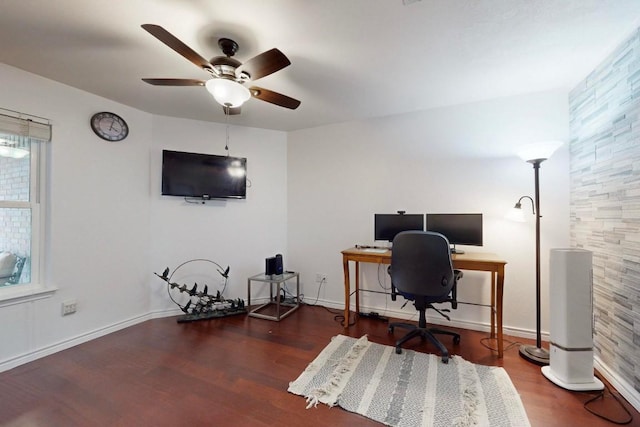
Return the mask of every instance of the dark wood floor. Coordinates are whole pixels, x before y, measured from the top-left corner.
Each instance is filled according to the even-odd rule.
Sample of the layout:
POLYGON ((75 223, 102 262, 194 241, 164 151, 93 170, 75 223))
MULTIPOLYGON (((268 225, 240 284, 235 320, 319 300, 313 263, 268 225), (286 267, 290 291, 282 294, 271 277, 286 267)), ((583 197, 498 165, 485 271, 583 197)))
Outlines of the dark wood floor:
MULTIPOLYGON (((375 426, 380 424, 336 407, 330 408, 323 405, 307 410, 304 398, 287 393, 287 387, 319 353, 332 337, 344 331, 334 319, 335 314, 321 307, 305 306, 279 323, 241 315, 213 320, 179 324, 172 318, 152 320, 18 367, 0 374, 0 426, 245 426, 375 426)), ((496 353, 484 346, 485 333, 461 330, 462 342, 457 346, 447 343, 452 352, 474 363, 504 366, 520 394, 532 426, 613 426, 583 409, 583 403, 595 394, 570 392, 557 387, 544 378, 538 367, 520 358, 516 346, 507 350, 502 360, 497 359, 496 353)), ((357 337, 367 333, 370 340, 382 344, 393 344, 393 337, 388 335, 386 322, 361 318, 356 326, 350 328, 349 335, 357 337)), ((626 416, 608 393, 594 409, 619 420, 626 416)), ((427 352, 433 351, 429 344, 416 339, 414 349, 427 352)), ((630 425, 640 426, 640 415, 625 401, 634 418, 630 425)))

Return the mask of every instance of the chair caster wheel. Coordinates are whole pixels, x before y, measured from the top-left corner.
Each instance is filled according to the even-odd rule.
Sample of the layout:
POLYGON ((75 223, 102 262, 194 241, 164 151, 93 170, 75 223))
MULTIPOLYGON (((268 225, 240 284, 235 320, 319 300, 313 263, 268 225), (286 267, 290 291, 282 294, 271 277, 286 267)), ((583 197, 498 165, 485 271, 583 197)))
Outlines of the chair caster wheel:
POLYGON ((448 357, 444 357, 443 355, 442 360, 442 361, 444 364, 448 364, 449 359, 448 357))
POLYGON ((455 344, 459 344, 461 339, 460 338, 459 336, 455 336, 453 339, 453 343, 455 344))
POLYGON ((395 352, 396 354, 400 354, 402 353, 402 349, 400 347, 396 347, 395 352))
POLYGON ((388 333, 392 333, 394 332, 394 328, 393 326, 389 326, 388 329, 388 333))

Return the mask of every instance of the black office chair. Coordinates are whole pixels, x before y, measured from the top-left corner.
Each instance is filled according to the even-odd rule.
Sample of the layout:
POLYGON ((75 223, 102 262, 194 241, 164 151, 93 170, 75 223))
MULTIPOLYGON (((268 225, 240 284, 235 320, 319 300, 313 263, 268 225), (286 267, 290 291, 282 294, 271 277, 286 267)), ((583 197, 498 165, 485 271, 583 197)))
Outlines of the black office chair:
POLYGON ((412 300, 419 313, 418 326, 412 323, 402 322, 390 323, 388 332, 393 333, 395 327, 399 327, 412 329, 406 335, 396 342, 396 353, 400 354, 404 343, 415 337, 426 338, 440 350, 443 362, 448 364, 449 351, 433 334, 444 334, 452 336, 454 344, 458 344, 460 340, 460 335, 454 332, 436 328, 427 328, 426 321, 426 309, 433 309, 444 317, 451 320, 445 313, 450 310, 434 308, 433 303, 450 303, 453 309, 457 309, 456 292, 457 280, 462 277, 462 271, 453 270, 449 242, 445 236, 439 233, 420 231, 406 231, 397 234, 393 241, 391 263, 389 270, 391 276, 392 296, 393 301, 398 293, 408 300, 412 300))

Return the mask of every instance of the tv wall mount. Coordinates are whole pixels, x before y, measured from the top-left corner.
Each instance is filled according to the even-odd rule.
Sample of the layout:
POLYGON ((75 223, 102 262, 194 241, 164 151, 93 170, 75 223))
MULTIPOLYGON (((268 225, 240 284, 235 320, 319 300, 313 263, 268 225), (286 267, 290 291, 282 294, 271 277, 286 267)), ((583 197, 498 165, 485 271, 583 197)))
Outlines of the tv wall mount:
POLYGON ((167 267, 162 274, 153 273, 158 277, 167 283, 167 290, 170 298, 185 314, 177 318, 177 322, 180 323, 224 317, 241 314, 246 314, 247 310, 243 299, 225 299, 222 294, 226 288, 230 268, 223 269, 218 263, 207 259, 192 259, 181 264, 170 273, 170 269, 167 267), (219 290, 213 295, 209 293, 208 286, 206 283, 200 292, 197 283, 190 287, 185 284, 179 284, 172 281, 172 277, 179 269, 187 264, 199 261, 212 263, 217 267, 217 271, 224 279, 224 284, 222 292, 219 290), (175 300, 171 294, 172 290, 188 295, 186 303, 182 304, 175 300))

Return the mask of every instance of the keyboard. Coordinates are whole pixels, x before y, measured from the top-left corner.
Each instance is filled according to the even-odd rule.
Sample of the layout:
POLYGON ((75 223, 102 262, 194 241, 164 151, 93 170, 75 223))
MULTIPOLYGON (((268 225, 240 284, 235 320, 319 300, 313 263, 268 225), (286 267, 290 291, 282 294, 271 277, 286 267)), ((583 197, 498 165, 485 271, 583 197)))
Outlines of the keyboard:
POLYGON ((366 248, 362 249, 363 252, 374 253, 383 253, 387 252, 388 249, 372 248, 366 248))

